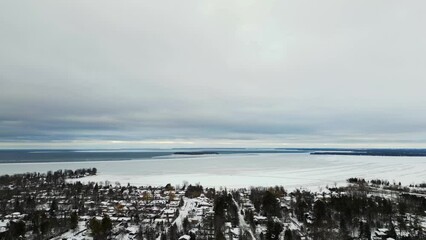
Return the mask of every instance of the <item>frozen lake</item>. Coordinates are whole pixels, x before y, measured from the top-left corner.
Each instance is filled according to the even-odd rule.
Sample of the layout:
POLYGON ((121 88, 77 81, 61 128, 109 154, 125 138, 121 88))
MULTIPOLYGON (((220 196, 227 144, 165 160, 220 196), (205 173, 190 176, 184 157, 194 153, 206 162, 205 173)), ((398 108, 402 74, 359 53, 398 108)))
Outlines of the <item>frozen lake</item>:
POLYGON ((82 181, 92 181, 99 182, 107 180, 112 183, 118 182, 122 184, 149 185, 181 184, 185 181, 193 184, 199 183, 205 186, 245 187, 252 186, 263 186, 282 185, 288 188, 304 187, 309 188, 323 187, 327 185, 342 184, 348 177, 362 177, 368 179, 385 179, 405 184, 426 182, 426 157, 339 156, 335 155, 310 155, 306 153, 262 153, 258 154, 229 154, 217 155, 160 157, 149 159, 118 161, 59 162, 37 163, 8 163, 0 164, 0 174, 8 174, 28 172, 46 172, 50 170, 97 167, 98 175, 80 179, 82 181))

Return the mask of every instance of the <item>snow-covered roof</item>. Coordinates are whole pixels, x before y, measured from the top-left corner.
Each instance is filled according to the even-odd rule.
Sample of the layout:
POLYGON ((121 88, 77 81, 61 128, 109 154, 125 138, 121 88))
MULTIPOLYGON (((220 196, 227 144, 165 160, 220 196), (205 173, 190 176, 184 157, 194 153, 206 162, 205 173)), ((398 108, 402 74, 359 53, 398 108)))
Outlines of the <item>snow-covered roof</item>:
POLYGON ((188 235, 184 235, 180 237, 179 240, 190 240, 191 237, 188 235))
POLYGON ((7 230, 7 226, 9 222, 9 220, 0 220, 0 233, 6 232, 7 230))

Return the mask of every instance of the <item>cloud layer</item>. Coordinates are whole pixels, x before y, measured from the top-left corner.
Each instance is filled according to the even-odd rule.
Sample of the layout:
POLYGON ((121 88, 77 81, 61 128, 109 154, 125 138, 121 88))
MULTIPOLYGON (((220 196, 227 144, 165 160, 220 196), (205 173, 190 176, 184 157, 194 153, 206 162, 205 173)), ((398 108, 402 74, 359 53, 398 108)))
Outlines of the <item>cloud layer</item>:
POLYGON ((426 102, 424 96, 426 69, 426 32, 424 28, 426 3, 419 1, 402 2, 398 1, 291 1, 170 1, 21 1, 5 0, 0 5, 0 147, 57 146, 63 147, 160 146, 260 146, 351 145, 374 146, 378 145, 419 146, 426 143, 426 102))

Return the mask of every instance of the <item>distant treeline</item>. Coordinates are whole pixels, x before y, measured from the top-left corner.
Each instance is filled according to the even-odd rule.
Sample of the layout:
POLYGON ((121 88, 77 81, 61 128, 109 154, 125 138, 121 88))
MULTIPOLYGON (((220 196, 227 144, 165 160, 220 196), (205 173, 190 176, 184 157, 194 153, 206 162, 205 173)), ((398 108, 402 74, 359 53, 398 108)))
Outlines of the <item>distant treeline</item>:
POLYGON ((64 179, 69 178, 78 178, 90 175, 96 175, 97 173, 97 169, 95 168, 81 168, 83 169, 69 170, 59 170, 52 172, 53 171, 49 171, 46 173, 35 173, 37 172, 19 174, 7 175, 1 175, 0 178, 0 185, 4 185, 15 184, 17 180, 22 181, 20 180, 39 178, 43 178, 47 180, 49 182, 60 178, 64 179))
POLYGON ((324 151, 315 151, 310 153, 310 154, 315 155, 355 155, 376 156, 406 156, 415 157, 426 156, 426 149, 346 149, 343 151, 336 150, 324 151))

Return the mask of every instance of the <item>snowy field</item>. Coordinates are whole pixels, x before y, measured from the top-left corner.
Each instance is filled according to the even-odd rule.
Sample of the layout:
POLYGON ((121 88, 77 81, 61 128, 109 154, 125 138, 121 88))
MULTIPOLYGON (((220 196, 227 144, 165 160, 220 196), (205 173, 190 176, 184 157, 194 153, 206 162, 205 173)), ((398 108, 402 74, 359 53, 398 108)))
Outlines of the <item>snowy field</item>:
POLYGON ((289 189, 301 187, 312 189, 328 185, 343 184, 348 177, 362 177, 368 179, 385 179, 406 184, 426 182, 426 157, 399 157, 311 155, 304 153, 273 153, 271 154, 239 154, 194 156, 188 157, 180 156, 124 161, 104 161, 59 163, 22 163, 0 164, 0 174, 9 174, 27 172, 45 172, 49 170, 97 167, 98 175, 84 178, 78 180, 99 182, 108 181, 112 183, 118 182, 122 184, 145 185, 152 185, 181 184, 185 181, 193 184, 199 183, 205 186, 217 187, 221 186, 236 188, 241 187, 282 185, 289 189))

